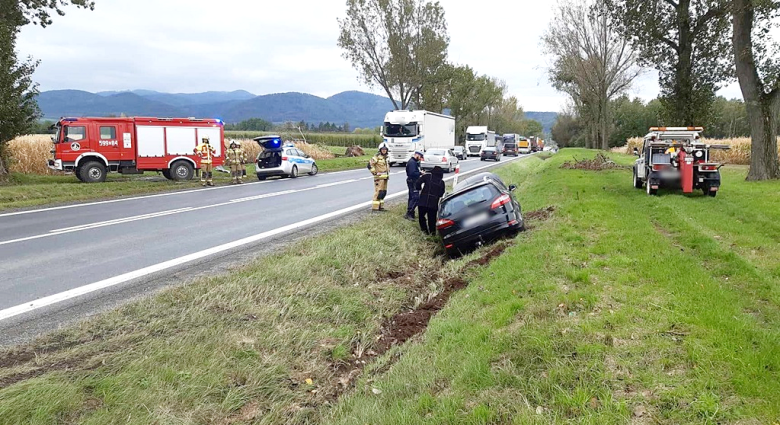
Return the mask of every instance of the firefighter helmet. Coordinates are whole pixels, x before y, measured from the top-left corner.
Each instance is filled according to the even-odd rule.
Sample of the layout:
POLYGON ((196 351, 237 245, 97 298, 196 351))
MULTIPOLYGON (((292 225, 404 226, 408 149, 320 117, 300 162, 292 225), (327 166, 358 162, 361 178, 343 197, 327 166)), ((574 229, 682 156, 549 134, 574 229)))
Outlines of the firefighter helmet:
POLYGON ((205 136, 203 137, 202 138, 202 142, 206 143, 210 143, 210 138, 209 136, 205 136))
POLYGON ((239 140, 234 140, 233 142, 235 143, 238 148, 242 147, 241 146, 241 141, 239 140))
POLYGON ((230 143, 229 147, 230 145, 231 149, 233 146, 237 145, 237 142, 235 140, 231 140, 230 143))

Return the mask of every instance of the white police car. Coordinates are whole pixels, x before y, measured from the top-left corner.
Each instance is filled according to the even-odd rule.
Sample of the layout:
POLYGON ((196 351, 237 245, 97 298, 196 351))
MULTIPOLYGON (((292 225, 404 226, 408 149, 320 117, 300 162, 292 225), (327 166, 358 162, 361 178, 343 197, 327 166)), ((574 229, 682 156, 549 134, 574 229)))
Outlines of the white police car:
POLYGON ((296 178, 302 173, 306 173, 312 176, 318 174, 318 168, 314 159, 305 153, 298 149, 291 143, 283 144, 280 136, 273 135, 258 137, 253 139, 263 148, 256 160, 256 169, 258 180, 264 180, 268 177, 276 176, 296 178))

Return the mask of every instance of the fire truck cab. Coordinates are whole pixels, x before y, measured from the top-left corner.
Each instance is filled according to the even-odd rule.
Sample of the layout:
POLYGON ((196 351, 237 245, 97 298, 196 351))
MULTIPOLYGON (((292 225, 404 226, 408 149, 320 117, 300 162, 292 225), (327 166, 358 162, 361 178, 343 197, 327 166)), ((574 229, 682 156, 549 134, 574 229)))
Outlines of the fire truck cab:
POLYGON ((713 197, 717 195, 721 181, 719 169, 722 165, 710 161, 710 150, 715 149, 729 149, 729 145, 714 145, 704 143, 701 139, 702 127, 652 127, 644 139, 641 151, 635 148, 633 153, 638 156, 633 168, 633 185, 640 190, 644 185, 648 195, 656 195, 660 187, 682 189, 684 193, 692 193, 694 189, 701 189, 704 194, 713 197))
POLYGON ((216 119, 174 118, 113 117, 81 118, 62 118, 55 126, 56 132, 52 139, 54 143, 53 158, 47 161, 50 169, 74 173, 83 182, 92 183, 105 181, 107 172, 118 172, 124 174, 141 174, 146 171, 159 171, 168 179, 179 181, 192 179, 201 162, 194 150, 202 138, 208 136, 211 144, 216 151, 213 161, 215 167, 224 162, 224 136, 223 123, 216 119))

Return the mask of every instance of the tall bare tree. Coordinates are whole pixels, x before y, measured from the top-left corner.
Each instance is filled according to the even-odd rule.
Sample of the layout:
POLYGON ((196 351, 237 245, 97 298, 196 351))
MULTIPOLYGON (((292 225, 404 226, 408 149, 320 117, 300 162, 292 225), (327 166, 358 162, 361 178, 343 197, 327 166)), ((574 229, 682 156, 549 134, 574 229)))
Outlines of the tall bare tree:
POLYGON ((780 60, 774 55, 768 54, 770 48, 765 41, 754 40, 758 35, 765 36, 772 17, 777 17, 780 2, 764 0, 734 0, 732 9, 733 25, 733 48, 735 59, 737 76, 745 102, 751 131, 751 162, 747 180, 763 180, 780 178, 780 167, 777 150, 778 121, 780 112, 780 60))
POLYGON ((613 23, 600 3, 592 4, 585 0, 563 0, 557 6, 555 25, 551 27, 543 37, 543 43, 548 54, 552 56, 554 61, 549 73, 550 80, 557 89, 569 95, 587 124, 589 147, 604 149, 609 149, 609 133, 611 129, 610 108, 610 101, 627 90, 641 71, 637 64, 638 56, 632 49, 628 41, 615 32, 613 23))
POLYGON ((359 71, 364 82, 370 86, 381 86, 393 102, 395 109, 407 109, 411 102, 423 98, 427 85, 436 83, 439 70, 445 67, 449 42, 444 11, 438 1, 418 0, 347 0, 347 16, 338 21, 341 32, 337 43, 343 50, 343 56, 351 61, 354 67, 359 71))
POLYGON ((642 65, 655 68, 659 71, 662 96, 667 118, 685 126, 706 125, 709 121, 716 90, 723 81, 733 78, 733 58, 729 53, 729 18, 728 14, 729 0, 598 0, 605 4, 614 23, 614 27, 638 49, 642 65))

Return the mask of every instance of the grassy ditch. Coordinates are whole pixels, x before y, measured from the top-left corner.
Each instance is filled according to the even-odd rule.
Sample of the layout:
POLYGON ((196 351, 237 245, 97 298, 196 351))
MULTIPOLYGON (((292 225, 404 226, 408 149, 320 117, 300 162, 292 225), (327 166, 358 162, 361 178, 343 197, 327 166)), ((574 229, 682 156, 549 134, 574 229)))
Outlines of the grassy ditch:
POLYGON ((400 351, 397 346, 424 329, 431 315, 446 304, 448 296, 461 288, 480 262, 468 263, 492 251, 485 250, 459 262, 445 261, 435 240, 423 237, 414 223, 402 219, 402 210, 374 217, 357 224, 295 245, 280 254, 262 258, 225 276, 202 279, 129 305, 31 344, 0 352, 0 423, 138 423, 318 423, 341 394, 350 390, 366 364, 390 366, 400 351))
MULTIPOLYGON (((564 160, 593 158, 593 152, 565 150, 544 162, 543 172, 529 175, 521 168, 507 167, 500 172, 510 181, 525 181, 518 190, 526 210, 545 208, 549 220, 531 223, 531 230, 450 302, 445 310, 430 322, 423 342, 408 346, 401 360, 378 379, 369 373, 357 385, 357 391, 342 399, 328 422, 344 424, 385 423, 666 423, 779 423, 780 411, 780 182, 745 183, 745 169, 725 168, 723 191, 714 199, 668 192, 652 198, 631 186, 629 169, 598 171, 561 169, 564 160)), ((619 164, 630 165, 632 157, 612 154, 619 164)))

